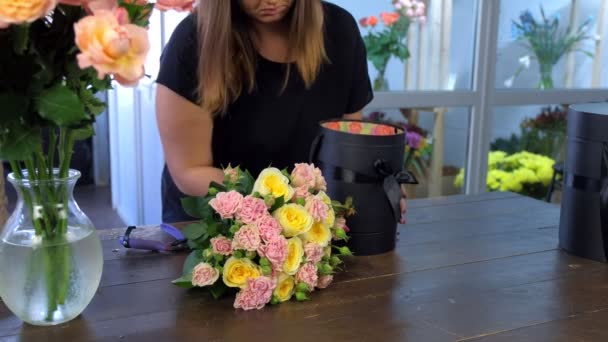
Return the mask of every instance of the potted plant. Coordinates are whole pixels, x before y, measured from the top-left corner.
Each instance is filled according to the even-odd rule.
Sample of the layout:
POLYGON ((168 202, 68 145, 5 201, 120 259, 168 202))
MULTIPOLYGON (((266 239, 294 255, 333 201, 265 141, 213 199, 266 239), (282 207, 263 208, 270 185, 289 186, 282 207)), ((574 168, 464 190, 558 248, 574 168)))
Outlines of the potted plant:
MULTIPOLYGON (((144 74, 144 63, 149 46, 146 27, 154 5, 144 0, 18 0, 0 2, 0 127, 0 159, 9 161, 12 171, 7 180, 17 189, 19 197, 15 210, 4 226, 0 238, 0 294, 8 308, 22 320, 35 325, 54 325, 68 321, 78 316, 93 298, 101 278, 103 259, 100 241, 91 222, 78 206, 71 193, 81 173, 69 168, 75 142, 94 135, 93 125, 96 116, 103 112, 106 104, 96 97, 97 93, 110 88, 112 79, 124 85, 135 85, 144 74)), ((191 9, 193 1, 158 0, 157 8, 191 9)))

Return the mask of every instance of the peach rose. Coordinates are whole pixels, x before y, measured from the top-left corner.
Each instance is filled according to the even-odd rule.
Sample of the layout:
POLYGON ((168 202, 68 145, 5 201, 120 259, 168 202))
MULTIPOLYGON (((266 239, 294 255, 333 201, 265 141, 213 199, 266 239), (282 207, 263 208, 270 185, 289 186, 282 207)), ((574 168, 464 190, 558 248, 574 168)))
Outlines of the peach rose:
POLYGON ((215 254, 228 256, 232 253, 232 241, 229 239, 221 235, 218 236, 211 239, 210 240, 210 241, 214 255, 215 254))
POLYGON ((324 275, 318 278, 317 288, 321 289, 325 289, 326 288, 332 283, 333 279, 333 275, 324 275))
POLYGON ((0 0, 0 25, 5 26, 9 24, 19 24, 27 22, 32 22, 44 16, 52 10, 56 6, 57 2, 56 0, 0 0))
POLYGON ((144 75, 144 64, 149 48, 149 43, 146 29, 130 24, 121 25, 119 19, 121 11, 97 10, 93 15, 85 17, 75 24, 76 44, 81 52, 77 57, 80 68, 94 67, 100 79, 104 78, 107 74, 111 74, 120 83, 124 85, 136 85, 144 75))
POLYGON ((291 174, 292 182, 292 186, 297 187, 301 187, 305 186, 310 189, 315 186, 315 181, 314 166, 304 163, 297 163, 294 168, 291 174))
POLYGON ((157 0, 155 8, 161 11, 175 10, 178 11, 189 11, 193 9, 194 4, 195 0, 157 0))
POLYGON ((208 263, 199 263, 194 267, 192 275, 192 285, 200 287, 209 286, 214 284, 218 280, 219 276, 219 271, 208 263))
POLYGON ((310 213, 314 220, 318 222, 327 220, 328 214, 329 209, 327 204, 325 204, 323 200, 316 196, 308 196, 305 200, 305 206, 306 210, 310 213))
POLYGON ((391 13, 387 12, 382 12, 381 15, 382 20, 385 26, 390 26, 397 22, 399 20, 400 14, 395 12, 391 13))

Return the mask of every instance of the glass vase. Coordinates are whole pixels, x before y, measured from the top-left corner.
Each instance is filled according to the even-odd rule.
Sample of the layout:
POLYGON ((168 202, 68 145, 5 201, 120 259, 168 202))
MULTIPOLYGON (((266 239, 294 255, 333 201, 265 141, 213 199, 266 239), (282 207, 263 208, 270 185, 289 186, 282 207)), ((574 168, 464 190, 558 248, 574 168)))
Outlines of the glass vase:
POLYGON ((11 173, 8 177, 9 182, 14 186, 18 194, 18 200, 15 209, 5 225, 0 236, 0 296, 8 308, 23 321, 33 325, 57 325, 71 320, 80 315, 91 301, 99 286, 103 265, 103 258, 100 240, 92 223, 78 206, 73 196, 73 189, 81 173, 75 170, 69 170, 67 178, 59 178, 59 170, 55 170, 52 175, 37 174, 32 178, 28 172, 11 173))
POLYGON ((542 89, 553 89, 554 85, 552 75, 553 65, 546 63, 544 63, 539 65, 541 78, 539 84, 539 88, 542 89))
POLYGON ((389 91, 389 86, 388 81, 385 77, 385 71, 380 71, 374 80, 373 87, 375 92, 376 91, 389 91))

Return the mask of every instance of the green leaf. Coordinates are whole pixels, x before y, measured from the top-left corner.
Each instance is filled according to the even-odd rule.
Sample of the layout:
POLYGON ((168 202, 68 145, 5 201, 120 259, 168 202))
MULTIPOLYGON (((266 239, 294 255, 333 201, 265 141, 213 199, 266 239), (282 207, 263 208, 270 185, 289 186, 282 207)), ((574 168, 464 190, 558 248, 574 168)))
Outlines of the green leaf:
POLYGON ((228 289, 228 288, 220 278, 216 283, 209 287, 209 290, 211 294, 216 300, 222 297, 228 289))
POLYGON ((0 137, 0 159, 7 160, 23 160, 29 157, 41 148, 42 142, 39 128, 25 127, 14 122, 2 128, 4 130, 0 137))
POLYGON ((244 176, 240 178, 235 190, 243 194, 250 194, 253 192, 254 182, 255 184, 255 179, 248 170, 245 170, 244 175, 244 176))
POLYGON ((220 192, 224 192, 228 190, 227 187, 222 184, 220 184, 214 181, 212 181, 209 186, 210 188, 214 188, 220 192))
POLYGON ((93 126, 90 124, 80 128, 73 130, 74 139, 77 141, 88 139, 90 137, 94 135, 94 131, 93 126))
POLYGON ((190 273, 172 281, 173 284, 179 287, 186 288, 191 288, 195 287, 192 284, 192 276, 190 273))
POLYGON ((275 202, 272 207, 271 206, 270 212, 273 212, 284 205, 285 204, 285 200, 283 196, 276 198, 275 202))
POLYGON ((100 80, 97 76, 95 71, 92 68, 91 71, 93 74, 89 81, 92 87, 99 91, 107 90, 112 89, 110 76, 107 76, 100 80))
POLYGON ((183 274, 186 275, 191 274, 194 267, 202 261, 202 260, 199 249, 194 251, 192 251, 186 259, 183 266, 183 274))
POLYGON ((37 111, 40 115, 40 116, 53 122, 59 126, 65 127, 77 124, 84 120, 88 119, 88 115, 86 115, 83 104, 78 95, 69 89, 65 85, 57 84, 56 85, 42 92, 37 100, 37 111))
POLYGON ((306 205, 305 204, 305 199, 303 198, 298 198, 296 201, 296 203, 302 206, 306 205))
POLYGON ((212 209, 208 204, 211 198, 205 197, 187 197, 181 199, 182 206, 185 212, 190 216, 195 218, 202 219, 212 216, 212 209))
POLYGON ((206 233, 208 228, 206 223, 204 222, 196 222, 198 223, 193 223, 188 225, 183 229, 183 233, 186 238, 190 240, 195 240, 199 238, 204 234, 206 233))
POLYGON ((81 98, 88 113, 94 116, 101 114, 105 109, 107 105, 103 101, 96 97, 94 93, 90 89, 85 89, 80 92, 81 98))

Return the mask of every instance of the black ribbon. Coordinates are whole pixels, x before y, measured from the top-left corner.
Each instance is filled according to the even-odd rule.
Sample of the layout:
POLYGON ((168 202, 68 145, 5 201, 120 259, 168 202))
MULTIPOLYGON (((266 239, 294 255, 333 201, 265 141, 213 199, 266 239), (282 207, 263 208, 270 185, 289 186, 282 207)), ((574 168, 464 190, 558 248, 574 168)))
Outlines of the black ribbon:
POLYGON ((395 221, 399 223, 401 216, 400 201, 402 197, 401 184, 418 184, 417 180, 413 174, 405 170, 393 171, 389 163, 383 160, 378 160, 373 164, 376 171, 376 175, 368 175, 349 169, 328 165, 320 161, 316 161, 324 171, 326 178, 353 184, 370 184, 382 182, 384 191, 387 199, 392 209, 395 221))

